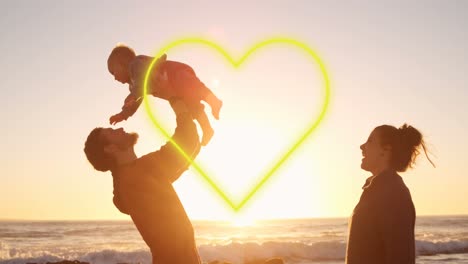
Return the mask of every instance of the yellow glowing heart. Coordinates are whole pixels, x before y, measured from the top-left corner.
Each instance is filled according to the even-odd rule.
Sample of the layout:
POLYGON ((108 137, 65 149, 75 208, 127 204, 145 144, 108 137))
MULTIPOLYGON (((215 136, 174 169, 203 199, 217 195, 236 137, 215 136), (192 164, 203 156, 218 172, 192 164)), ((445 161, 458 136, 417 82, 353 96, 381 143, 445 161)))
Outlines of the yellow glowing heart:
POLYGON ((207 182, 226 203, 236 211, 239 211, 254 195, 264 184, 286 161, 291 155, 311 134, 318 126, 324 118, 330 99, 330 87, 328 75, 321 60, 311 48, 301 42, 294 39, 278 37, 265 40, 255 45, 246 52, 239 60, 235 60, 221 47, 215 43, 202 38, 186 38, 177 40, 167 45, 159 50, 146 72, 144 82, 144 102, 146 110, 152 122, 161 133, 170 140, 185 158, 191 162, 193 167, 207 182), (192 45, 194 44, 203 45, 212 48, 223 55, 229 61, 233 67, 237 68, 253 53, 259 49, 272 44, 286 44, 304 51, 306 55, 319 65, 320 70, 324 79, 324 88, 325 90, 323 102, 320 113, 305 130, 285 153, 272 166, 256 185, 254 185, 240 202, 236 204, 227 196, 201 167, 197 162, 191 160, 189 156, 174 142, 172 141, 170 136, 154 117, 152 109, 147 97, 149 75, 157 59, 162 55, 174 47, 182 45, 192 45))

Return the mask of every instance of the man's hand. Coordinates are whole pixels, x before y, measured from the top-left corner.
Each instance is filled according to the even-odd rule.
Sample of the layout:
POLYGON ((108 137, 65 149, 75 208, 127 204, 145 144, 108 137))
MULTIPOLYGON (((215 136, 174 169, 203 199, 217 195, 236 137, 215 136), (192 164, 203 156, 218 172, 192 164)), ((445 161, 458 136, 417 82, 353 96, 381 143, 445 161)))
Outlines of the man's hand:
POLYGON ((111 125, 114 125, 126 119, 124 117, 122 114, 123 113, 119 113, 117 114, 116 114, 111 117, 110 117, 109 121, 111 125))

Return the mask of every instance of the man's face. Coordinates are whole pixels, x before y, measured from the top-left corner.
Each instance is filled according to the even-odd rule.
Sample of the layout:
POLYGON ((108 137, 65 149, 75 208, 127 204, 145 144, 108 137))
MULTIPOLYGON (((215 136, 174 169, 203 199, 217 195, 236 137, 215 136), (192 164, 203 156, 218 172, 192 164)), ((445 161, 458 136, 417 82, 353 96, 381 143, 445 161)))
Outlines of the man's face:
POLYGON ((112 128, 104 128, 101 132, 101 138, 106 141, 108 146, 111 145, 115 145, 119 150, 124 151, 131 147, 133 147, 137 142, 138 138, 138 134, 136 133, 128 133, 123 130, 123 128, 114 129, 112 128))

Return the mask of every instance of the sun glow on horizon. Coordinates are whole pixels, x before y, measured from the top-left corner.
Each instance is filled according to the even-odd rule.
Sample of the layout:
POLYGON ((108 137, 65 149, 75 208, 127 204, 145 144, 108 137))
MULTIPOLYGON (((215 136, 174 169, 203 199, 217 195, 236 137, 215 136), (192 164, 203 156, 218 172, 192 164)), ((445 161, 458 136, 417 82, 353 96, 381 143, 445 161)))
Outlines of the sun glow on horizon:
POLYGON ((257 225, 257 221, 253 218, 245 215, 234 215, 229 222, 230 222, 232 226, 239 227, 246 227, 253 226, 257 225))

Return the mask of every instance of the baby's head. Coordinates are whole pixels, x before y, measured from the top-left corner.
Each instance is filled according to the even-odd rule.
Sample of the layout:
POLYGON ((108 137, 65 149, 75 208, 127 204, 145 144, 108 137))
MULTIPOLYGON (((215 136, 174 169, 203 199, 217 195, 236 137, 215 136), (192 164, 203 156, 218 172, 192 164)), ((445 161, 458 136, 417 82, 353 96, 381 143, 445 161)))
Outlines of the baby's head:
POLYGON ((108 58, 107 63, 109 72, 114 76, 116 80, 122 83, 129 83, 130 79, 129 70, 129 65, 132 60, 136 57, 134 50, 127 46, 123 44, 118 44, 112 51, 108 58))

